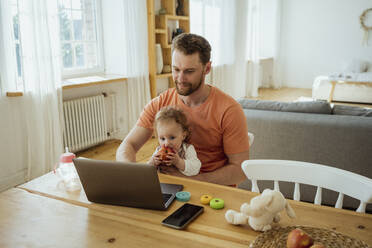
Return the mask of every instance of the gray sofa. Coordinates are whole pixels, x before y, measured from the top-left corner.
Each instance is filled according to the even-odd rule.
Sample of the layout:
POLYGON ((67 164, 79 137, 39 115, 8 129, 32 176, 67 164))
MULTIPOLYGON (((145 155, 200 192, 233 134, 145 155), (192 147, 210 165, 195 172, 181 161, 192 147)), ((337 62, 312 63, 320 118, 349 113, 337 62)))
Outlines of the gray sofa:
MULTIPOLYGON (((372 109, 367 109, 355 107, 336 105, 332 108, 327 102, 323 101, 285 103, 281 102, 241 99, 237 100, 242 106, 247 119, 248 130, 254 134, 254 142, 250 151, 250 159, 272 159, 293 160, 317 163, 331 166, 350 171, 372 179, 372 109)), ((312 202, 315 196, 316 188, 308 185, 301 185, 301 200, 312 202)), ((322 205, 334 205, 337 199, 337 194, 329 190, 323 190, 322 205)), ((280 187, 285 196, 292 199, 293 191, 293 184, 281 182, 280 187)), ((345 195, 344 202, 344 208, 356 209, 360 202, 345 195)), ((259 187, 264 188, 268 187, 273 188, 273 182, 259 182, 259 187)), ((252 183, 248 180, 239 185, 240 188, 250 189, 252 183)), ((372 211, 371 203, 367 207, 368 212, 372 211)))

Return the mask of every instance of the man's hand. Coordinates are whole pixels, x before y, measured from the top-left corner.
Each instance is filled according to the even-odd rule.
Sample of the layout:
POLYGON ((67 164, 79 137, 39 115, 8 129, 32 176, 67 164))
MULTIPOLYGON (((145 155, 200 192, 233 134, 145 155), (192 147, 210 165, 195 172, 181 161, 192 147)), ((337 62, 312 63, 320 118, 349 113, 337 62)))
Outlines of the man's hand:
POLYGON ((138 151, 146 142, 152 135, 152 130, 144 128, 144 127, 135 126, 130 132, 120 145, 116 152, 116 160, 119 161, 123 161, 136 162, 136 154, 138 151))
POLYGON ((246 179, 245 175, 241 168, 241 163, 245 160, 249 159, 249 150, 238 154, 228 155, 229 160, 228 164, 214 171, 210 172, 201 173, 195 176, 186 176, 181 173, 178 169, 172 166, 171 167, 165 166, 160 166, 159 171, 165 174, 176 176, 185 177, 197 180, 209 182, 224 185, 236 185, 240 183, 246 179))

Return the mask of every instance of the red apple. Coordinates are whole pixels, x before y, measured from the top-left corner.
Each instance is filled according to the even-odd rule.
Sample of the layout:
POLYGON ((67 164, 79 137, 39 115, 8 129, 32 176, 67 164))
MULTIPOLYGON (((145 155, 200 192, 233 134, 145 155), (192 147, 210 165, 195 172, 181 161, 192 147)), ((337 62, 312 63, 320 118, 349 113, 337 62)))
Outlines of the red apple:
POLYGON ((313 246, 313 240, 307 233, 302 230, 298 228, 297 228, 293 230, 288 234, 287 243, 287 248, 309 248, 312 244, 313 246))
POLYGON ((166 147, 167 151, 167 153, 175 153, 173 149, 174 148, 169 147, 166 147))
POLYGON ((163 144, 161 148, 158 152, 159 155, 160 153, 160 159, 163 161, 167 160, 167 154, 172 153, 174 153, 173 149, 171 147, 167 147, 164 145, 163 144))
POLYGON ((160 150, 158 152, 159 156, 160 154, 160 159, 163 160, 165 160, 167 155, 167 152, 165 146, 162 146, 160 150))
POLYGON ((321 243, 315 243, 314 245, 310 246, 310 248, 327 248, 321 243))

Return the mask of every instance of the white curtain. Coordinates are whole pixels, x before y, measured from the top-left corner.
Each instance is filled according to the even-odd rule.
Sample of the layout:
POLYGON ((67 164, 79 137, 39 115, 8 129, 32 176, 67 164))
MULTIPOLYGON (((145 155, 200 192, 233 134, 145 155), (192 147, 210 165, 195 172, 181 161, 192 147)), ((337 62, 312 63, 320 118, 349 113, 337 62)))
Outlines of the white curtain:
POLYGON ((247 17, 247 21, 246 19, 247 27, 247 56, 248 62, 247 85, 246 96, 258 97, 258 89, 260 85, 260 53, 259 55, 260 49, 260 0, 248 0, 247 17))
MULTIPOLYGON (((24 96, 10 99, 2 94, 0 99, 1 121, 0 135, 1 139, 0 146, 1 167, 0 180, 0 190, 4 189, 31 179, 50 171, 58 160, 59 155, 63 152, 62 145, 62 137, 60 116, 61 90, 60 54, 58 14, 57 1, 41 0, 19 0, 19 16, 22 57, 24 96)), ((14 77, 16 70, 16 64, 9 64, 13 59, 10 51, 4 51, 5 47, 14 51, 13 43, 8 39, 3 39, 0 49, 2 50, 1 55, 5 54, 9 56, 1 58, 0 66, 2 78, 3 93, 7 90, 13 90, 15 84, 14 77)), ((1 35, 10 35, 3 32, 9 29, 9 16, 6 12, 10 13, 9 5, 3 3, 7 1, 1 1, 1 35)))
POLYGON ((1 74, 0 83, 1 97, 5 96, 6 91, 16 91, 17 72, 15 67, 16 63, 16 58, 14 45, 13 38, 13 34, 12 29, 13 29, 11 5, 11 1, 0 1, 0 64, 1 74))
POLYGON ((117 115, 121 116, 119 122, 120 131, 115 138, 123 139, 134 125, 144 107, 150 100, 150 89, 148 75, 147 15, 146 0, 138 0, 134 1, 128 0, 117 0, 115 1, 101 1, 101 5, 103 26, 103 35, 105 66, 105 73, 112 74, 125 75, 127 80, 121 84, 118 93, 117 101, 118 101, 117 115))
POLYGON ((274 49, 273 62, 274 60, 273 67, 273 88, 280 88, 283 84, 282 80, 282 76, 281 61, 280 47, 281 45, 281 34, 280 36, 281 30, 282 4, 282 0, 275 0, 273 5, 275 13, 275 24, 274 33, 275 31, 274 40, 274 49))
MULTIPOLYGON (((191 32, 199 34, 205 37, 210 41, 212 48, 212 70, 206 81, 215 85, 229 94, 236 98, 248 96, 258 97, 258 89, 261 85, 263 71, 260 62, 261 54, 262 34, 264 25, 274 25, 274 20, 265 20, 265 24, 261 23, 262 15, 261 0, 190 0, 190 12, 191 32)), ((281 0, 265 0, 269 2, 264 5, 276 9, 275 21, 276 27, 265 27, 264 30, 274 30, 275 34, 275 41, 269 44, 275 45, 273 56, 276 63, 279 53, 279 45, 280 12, 281 0)), ((279 75, 279 67, 275 66, 277 73, 274 75, 279 75)), ((279 85, 274 83, 274 87, 279 87, 279 85)), ((274 73, 265 71, 265 73, 274 73)))
MULTIPOLYGON (((255 75, 259 72, 257 66, 250 70, 248 62, 251 52, 255 52, 260 47, 254 46, 248 46, 253 38, 248 34, 249 30, 247 25, 249 14, 253 11, 248 11, 249 2, 254 0, 247 1, 245 0, 233 0, 229 1, 219 0, 190 0, 190 28, 191 32, 199 34, 208 39, 212 47, 212 70, 207 80, 210 83, 215 85, 235 98, 250 96, 254 91, 253 86, 258 84, 255 80, 259 80, 255 75), (248 50, 250 48, 256 50, 248 50)), ((257 43, 252 44, 257 45, 257 43)))
POLYGON ((147 26, 147 13, 146 0, 138 0, 134 1, 130 0, 122 0, 123 4, 123 12, 122 14, 123 18, 121 27, 123 28, 124 42, 124 54, 121 56, 125 56, 124 75, 128 77, 127 84, 127 98, 128 128, 131 129, 135 124, 144 107, 151 100, 148 73, 148 49, 147 26))

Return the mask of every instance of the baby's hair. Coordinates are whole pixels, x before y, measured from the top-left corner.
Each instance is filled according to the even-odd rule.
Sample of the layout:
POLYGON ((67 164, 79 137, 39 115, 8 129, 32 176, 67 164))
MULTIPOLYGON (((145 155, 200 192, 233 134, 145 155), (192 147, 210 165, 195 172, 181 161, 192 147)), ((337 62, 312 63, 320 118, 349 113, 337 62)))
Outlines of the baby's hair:
POLYGON ((185 131, 186 132, 186 136, 184 140, 187 144, 189 141, 191 136, 191 132, 190 128, 188 124, 187 118, 183 111, 180 109, 174 106, 167 106, 162 108, 156 113, 154 126, 156 131, 156 126, 159 121, 162 121, 173 120, 181 126, 184 132, 185 131))

